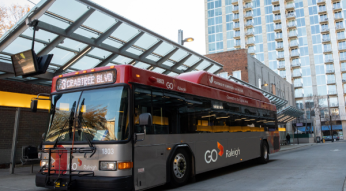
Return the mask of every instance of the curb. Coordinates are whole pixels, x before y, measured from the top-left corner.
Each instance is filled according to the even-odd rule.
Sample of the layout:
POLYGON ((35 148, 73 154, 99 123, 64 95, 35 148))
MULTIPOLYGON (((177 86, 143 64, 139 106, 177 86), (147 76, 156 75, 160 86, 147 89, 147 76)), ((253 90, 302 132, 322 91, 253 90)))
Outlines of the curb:
POLYGON ((346 191, 346 178, 345 176, 345 181, 344 182, 342 191, 346 191))
MULTIPOLYGON (((308 146, 311 146, 315 144, 309 144, 311 145, 306 145, 302 146, 289 149, 281 150, 278 152, 282 152, 296 149, 308 146)), ((345 191, 346 191, 346 190, 345 189, 345 191)))

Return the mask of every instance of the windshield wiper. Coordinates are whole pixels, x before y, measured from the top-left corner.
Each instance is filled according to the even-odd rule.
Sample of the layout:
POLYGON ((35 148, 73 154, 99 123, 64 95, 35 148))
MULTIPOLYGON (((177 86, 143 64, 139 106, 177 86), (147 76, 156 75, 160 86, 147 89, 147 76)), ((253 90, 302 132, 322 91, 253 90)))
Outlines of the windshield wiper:
MULTIPOLYGON (((88 135, 86 137, 88 143, 90 148, 91 148, 92 152, 90 156, 88 157, 91 158, 96 152, 96 146, 95 148, 91 141, 89 135, 90 137, 92 133, 91 132, 88 128, 86 128, 88 131, 88 135)), ((77 118, 78 122, 78 129, 82 129, 81 128, 82 121, 84 124, 84 121, 81 115, 82 115, 80 111, 79 114, 77 118)), ((84 156, 86 159, 86 152, 84 156)), ((84 128, 83 131, 84 133, 84 128)))

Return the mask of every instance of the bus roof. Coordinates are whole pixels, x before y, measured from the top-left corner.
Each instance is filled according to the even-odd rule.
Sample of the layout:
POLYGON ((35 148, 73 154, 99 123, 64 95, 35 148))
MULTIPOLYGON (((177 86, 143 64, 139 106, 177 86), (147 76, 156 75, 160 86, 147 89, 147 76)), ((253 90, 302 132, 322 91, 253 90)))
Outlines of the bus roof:
POLYGON ((99 72, 109 70, 116 70, 115 83, 129 83, 127 84, 136 83, 161 88, 184 93, 230 102, 269 110, 276 111, 276 106, 270 103, 268 99, 259 91, 231 81, 204 71, 200 71, 185 73, 179 75, 175 77, 165 75, 147 70, 134 67, 130 65, 118 65, 114 66, 109 66, 91 69, 78 72, 68 73, 54 77, 52 82, 52 93, 57 92, 57 80, 60 78, 64 78, 69 79, 73 83, 80 83, 76 77, 79 76, 83 79, 83 75, 97 74, 99 72))

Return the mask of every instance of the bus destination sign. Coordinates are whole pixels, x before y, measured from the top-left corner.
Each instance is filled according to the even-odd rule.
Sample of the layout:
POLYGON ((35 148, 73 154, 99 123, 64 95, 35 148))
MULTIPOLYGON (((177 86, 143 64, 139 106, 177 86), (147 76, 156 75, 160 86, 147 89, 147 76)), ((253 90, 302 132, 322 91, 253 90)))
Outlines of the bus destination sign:
POLYGON ((110 70, 106 71, 98 72, 93 73, 85 74, 63 78, 57 80, 57 91, 62 90, 73 89, 83 87, 98 85, 113 83, 115 82, 116 78, 116 71, 114 70, 110 70))

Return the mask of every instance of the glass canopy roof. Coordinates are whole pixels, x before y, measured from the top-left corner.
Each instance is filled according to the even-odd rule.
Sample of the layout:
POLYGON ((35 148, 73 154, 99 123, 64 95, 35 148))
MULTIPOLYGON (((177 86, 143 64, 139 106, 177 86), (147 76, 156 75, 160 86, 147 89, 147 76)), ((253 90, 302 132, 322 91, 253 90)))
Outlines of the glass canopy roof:
POLYGON ((42 0, 10 30, 0 39, 0 78, 10 78, 16 80, 50 85, 52 78, 59 74, 103 66, 125 64, 130 64, 137 67, 172 76, 182 73, 197 70, 204 70, 213 73, 217 73, 222 69, 222 65, 206 57, 184 47, 129 20, 91 1, 85 0, 42 0), (26 24, 26 20, 31 21, 38 18, 37 30, 35 41, 35 51, 38 56, 49 54, 54 54, 53 59, 46 74, 38 75, 31 78, 14 77, 10 59, 10 55, 30 49, 33 35, 33 29, 26 24))

